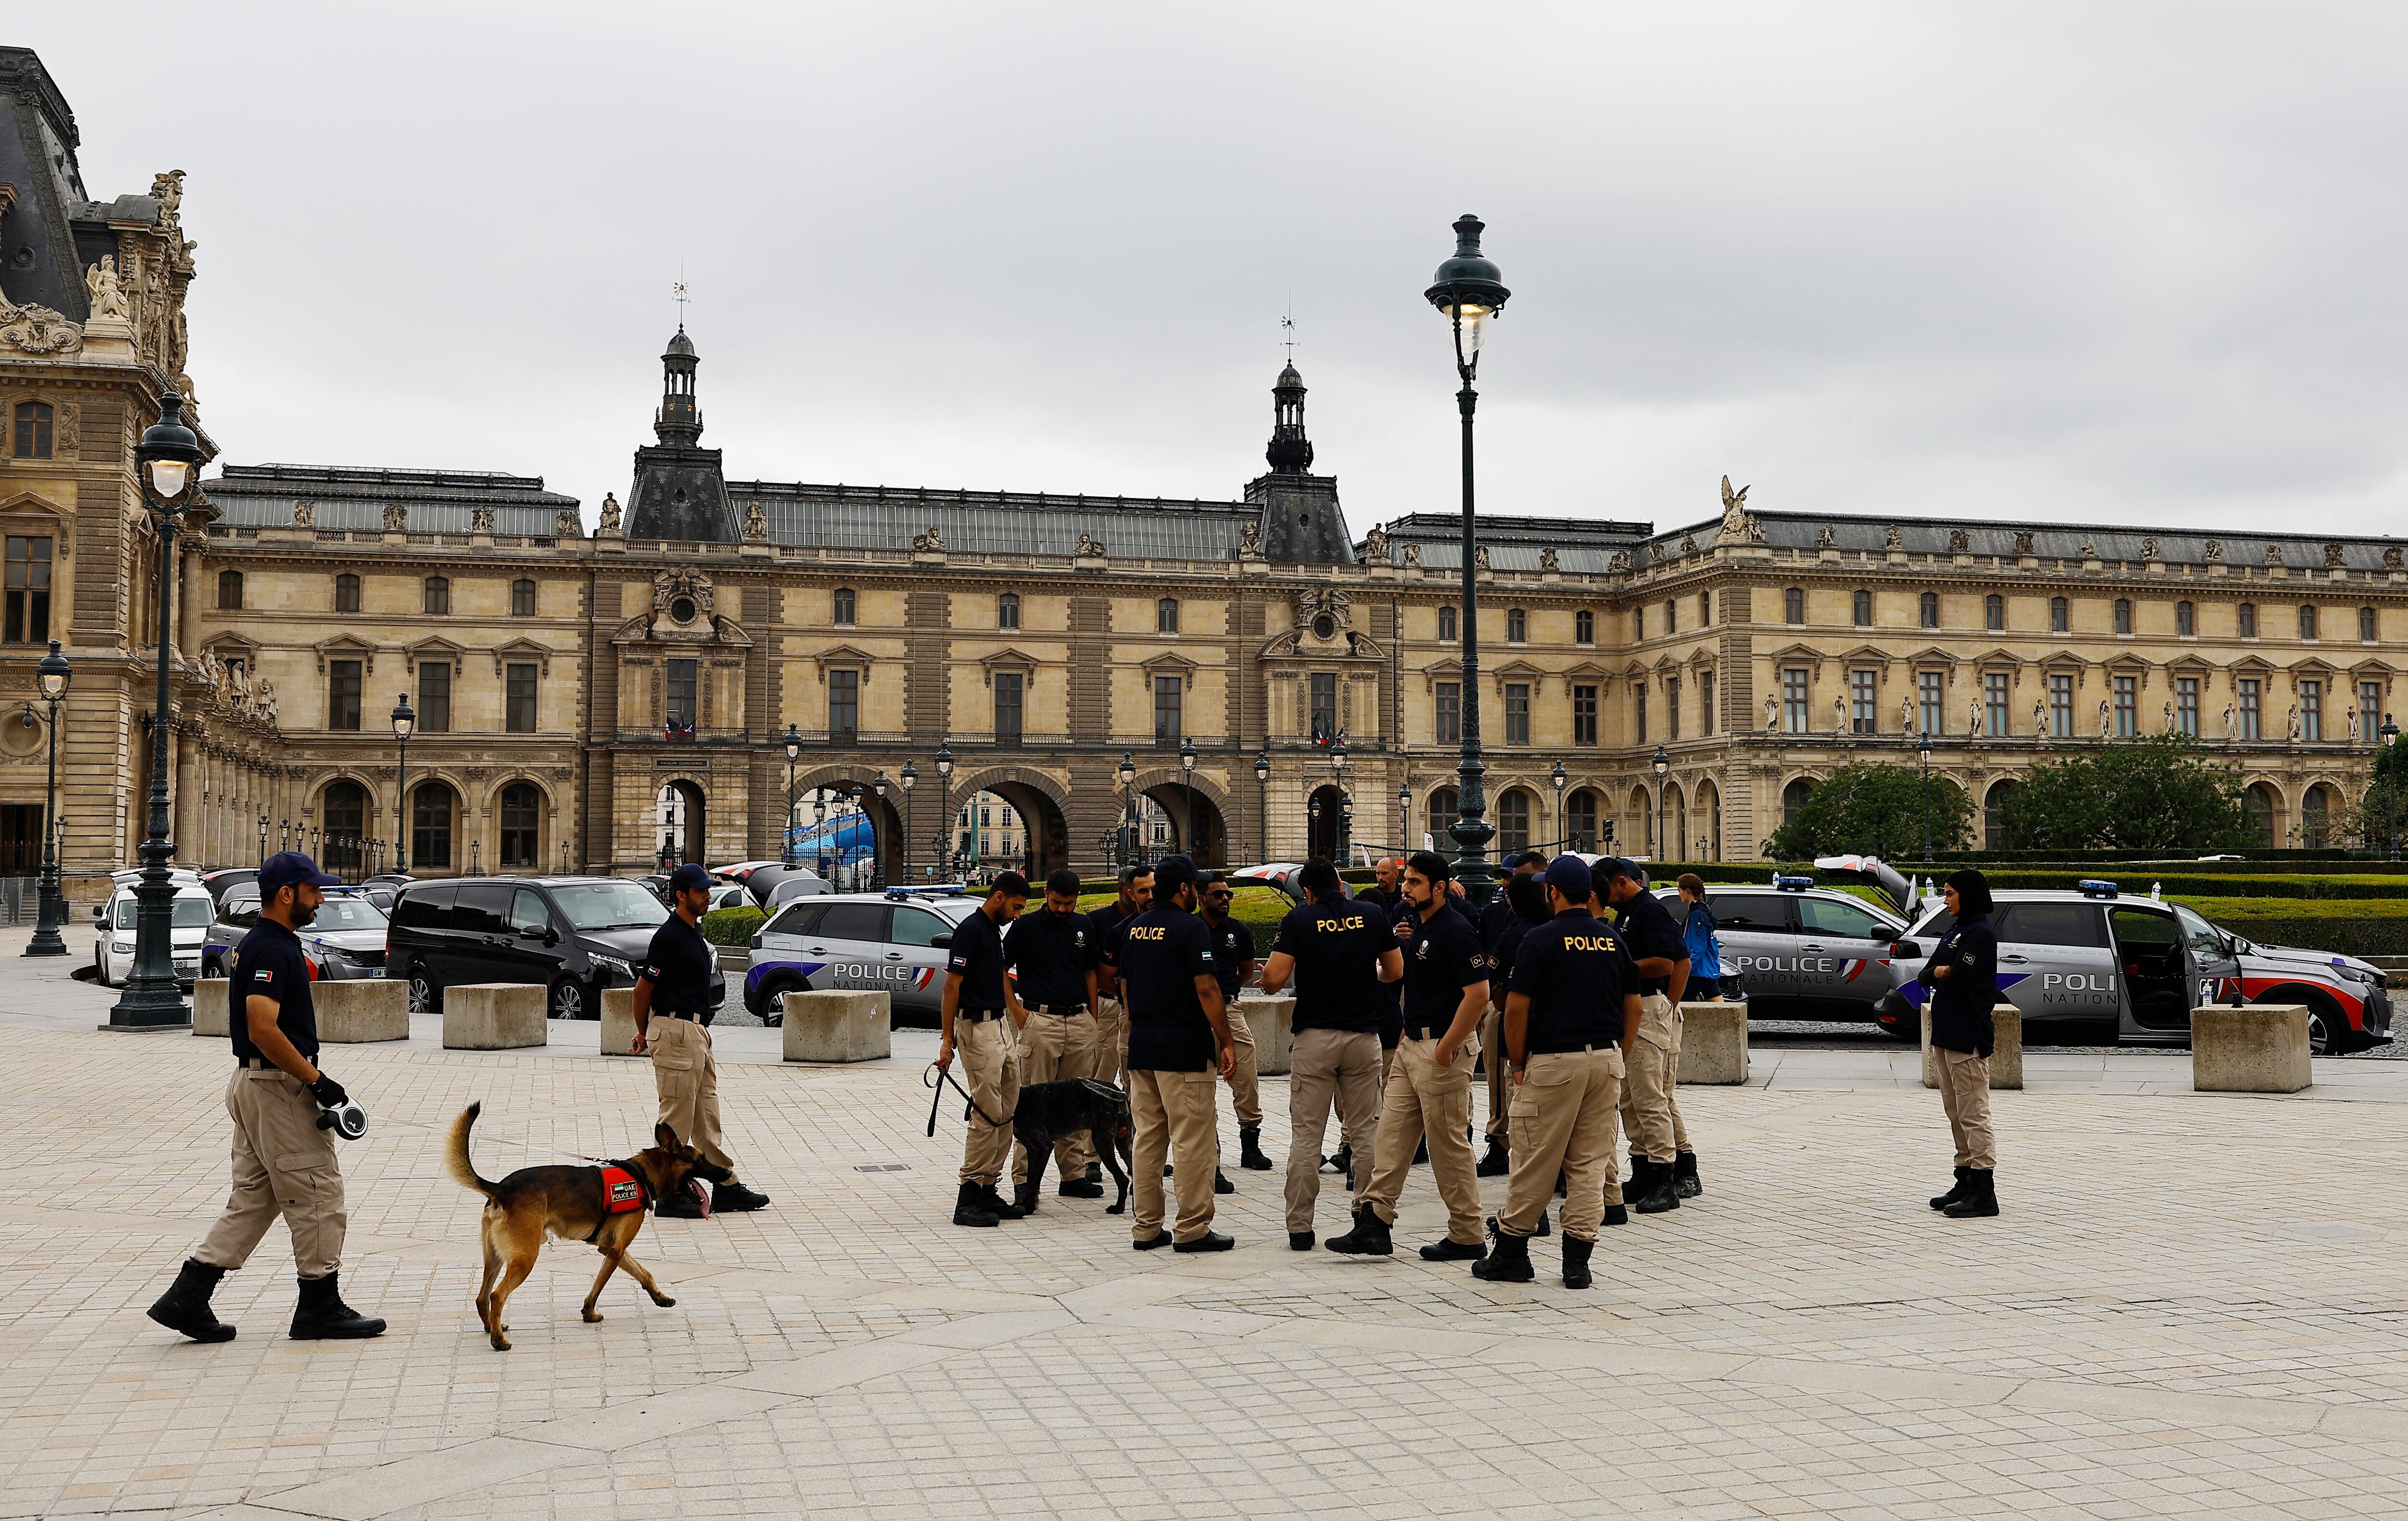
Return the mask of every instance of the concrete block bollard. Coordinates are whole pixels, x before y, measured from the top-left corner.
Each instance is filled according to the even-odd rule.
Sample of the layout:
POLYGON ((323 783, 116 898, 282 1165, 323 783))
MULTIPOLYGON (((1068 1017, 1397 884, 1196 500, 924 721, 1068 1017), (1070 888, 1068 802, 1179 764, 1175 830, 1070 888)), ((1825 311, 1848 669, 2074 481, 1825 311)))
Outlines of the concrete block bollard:
POLYGON ((635 1057, 632 1046, 636 1032, 633 1007, 633 987, 623 988, 607 988, 602 992, 599 1026, 599 1052, 605 1056, 635 1057))
MULTIPOLYGON (((1989 1061, 1990 1089, 2022 1089, 2024 1083, 2020 1009, 2009 1003, 1998 1003, 1993 1006, 1994 1049, 1989 1061)), ((1939 1063, 1931 1044, 1931 1014, 1928 1000, 1921 1012, 1922 1086, 1935 1090, 1939 1086, 1939 1063)))
POLYGON ((311 985, 311 997, 321 1041, 327 1044, 363 1044, 408 1039, 410 1033, 407 982, 379 979, 322 981, 311 985))
POLYGON ((549 1043, 548 991, 538 984, 483 984, 449 987, 444 989, 443 1045, 446 1049, 494 1050, 543 1046, 549 1043))
POLYGON ((199 978, 193 988, 193 1033, 196 1036, 230 1037, 230 983, 225 977, 199 978))
POLYGON ((2191 1011, 2194 1087, 2196 1091, 2291 1093, 2307 1088, 2313 1082, 2308 1009, 2301 1005, 2262 1005, 2236 1007, 2210 1005, 2191 1011))
POLYGON ((1240 1010, 1247 1021, 1255 1048, 1255 1067, 1258 1075, 1283 1075, 1290 1073, 1295 1000, 1291 996, 1240 998, 1240 1010))
POLYGON ((892 995, 882 991, 811 991, 785 993, 781 999, 784 1059, 788 1061, 849 1062, 885 1059, 892 1056, 892 995))
POLYGON ((1734 1002, 1684 1002, 1680 1006, 1681 1029, 1677 1080, 1682 1085, 1742 1085, 1749 1079, 1749 1056, 1746 1003, 1734 1002))

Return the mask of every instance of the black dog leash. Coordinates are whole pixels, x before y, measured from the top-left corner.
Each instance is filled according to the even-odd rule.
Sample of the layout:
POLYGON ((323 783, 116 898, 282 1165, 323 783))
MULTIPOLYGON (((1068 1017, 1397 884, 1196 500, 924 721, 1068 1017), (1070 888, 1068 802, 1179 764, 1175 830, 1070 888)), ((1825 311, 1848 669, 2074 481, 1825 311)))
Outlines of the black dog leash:
POLYGON ((951 1074, 950 1071, 931 1063, 924 1073, 924 1084, 932 1089, 932 1104, 925 1133, 931 1139, 935 1132, 937 1115, 941 1102, 942 1085, 950 1085, 964 1098, 966 1104, 965 1124, 973 1112, 992 1127, 1000 1129, 1010 1126, 1010 1120, 999 1120, 988 1115, 951 1074))

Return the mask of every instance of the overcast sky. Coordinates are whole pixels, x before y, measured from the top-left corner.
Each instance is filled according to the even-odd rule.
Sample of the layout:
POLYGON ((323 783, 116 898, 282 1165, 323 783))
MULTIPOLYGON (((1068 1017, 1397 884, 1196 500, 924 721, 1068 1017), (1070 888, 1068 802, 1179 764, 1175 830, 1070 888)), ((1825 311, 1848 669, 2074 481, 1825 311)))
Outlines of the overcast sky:
POLYGON ((2402 141, 2408 141, 2408 8, 2394 5, 753 5, 166 6, 127 0, 14 14, 6 39, 36 47, 78 111, 88 188, 104 200, 181 166, 199 266, 190 321, 202 416, 229 459, 538 473, 595 511, 648 433, 681 270, 708 432, 733 477, 1232 498, 1261 470, 1284 310, 1294 309, 1312 438, 1358 532, 1400 513, 1456 506, 1454 385, 1441 324, 1421 295, 1462 211, 1480 213, 1512 297, 1483 363, 1481 500, 1491 511, 1686 522, 1711 515, 1726 471, 1765 508, 2377 533, 2396 529, 2408 488, 2402 141))

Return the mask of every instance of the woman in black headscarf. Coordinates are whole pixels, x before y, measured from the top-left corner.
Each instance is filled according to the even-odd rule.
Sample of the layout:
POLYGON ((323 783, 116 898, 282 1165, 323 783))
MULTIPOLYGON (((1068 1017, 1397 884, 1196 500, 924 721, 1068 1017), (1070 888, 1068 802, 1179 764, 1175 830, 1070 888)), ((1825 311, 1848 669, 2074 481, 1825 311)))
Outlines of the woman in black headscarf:
POLYGON ((1988 1059, 1994 1048, 1993 1008, 1997 1001, 1997 939, 1989 922, 1994 902, 1983 874, 1968 867, 1946 878, 1942 896, 1954 922, 1917 977, 1929 991, 1930 1043, 1938 1069, 1939 1085, 1956 1147, 1956 1185, 1948 1193, 1930 1200, 1931 1206, 1952 1219, 1998 1215, 1994 1178, 1995 1154, 1990 1113, 1988 1059))

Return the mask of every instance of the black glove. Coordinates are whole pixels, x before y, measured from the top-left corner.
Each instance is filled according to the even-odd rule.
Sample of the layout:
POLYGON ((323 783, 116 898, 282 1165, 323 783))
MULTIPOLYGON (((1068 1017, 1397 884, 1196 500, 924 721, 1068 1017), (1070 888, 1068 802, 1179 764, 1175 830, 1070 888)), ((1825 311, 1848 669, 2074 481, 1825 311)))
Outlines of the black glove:
POLYGON ((348 1098, 347 1091, 339 1083, 322 1071, 320 1075, 309 1087, 309 1090, 317 1102, 324 1108, 335 1108, 345 1102, 348 1098))

